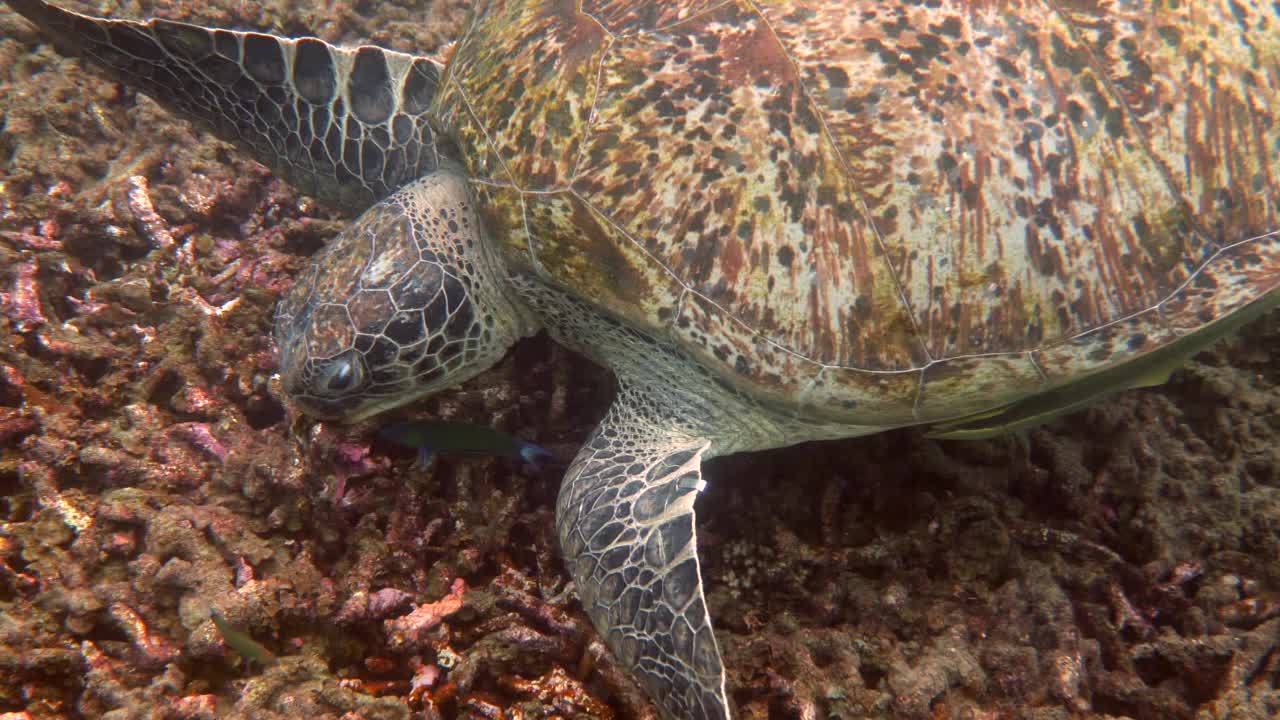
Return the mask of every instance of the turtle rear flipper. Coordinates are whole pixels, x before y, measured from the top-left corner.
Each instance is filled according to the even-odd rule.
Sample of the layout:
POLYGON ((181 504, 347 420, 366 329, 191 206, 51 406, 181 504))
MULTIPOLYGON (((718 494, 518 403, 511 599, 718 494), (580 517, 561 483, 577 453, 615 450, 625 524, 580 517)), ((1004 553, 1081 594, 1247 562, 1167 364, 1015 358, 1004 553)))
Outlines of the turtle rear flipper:
POLYGON ((313 38, 289 39, 266 34, 216 29, 159 19, 142 22, 103 19, 75 13, 39 0, 7 0, 10 5, 69 51, 89 58, 126 84, 137 88, 170 110, 210 127, 219 137, 237 143, 285 177, 301 191, 339 206, 360 211, 409 181, 435 169, 438 163, 433 134, 426 120, 442 68, 437 61, 369 46, 346 50, 313 38))
POLYGON ((723 666, 705 602, 696 547, 693 502, 701 486, 701 458, 711 443, 706 439, 687 437, 668 431, 662 418, 647 418, 644 410, 656 407, 640 390, 624 387, 604 421, 584 446, 567 473, 558 498, 557 523, 560 542, 584 608, 615 657, 640 681, 666 717, 684 720, 727 720, 729 716, 723 666))

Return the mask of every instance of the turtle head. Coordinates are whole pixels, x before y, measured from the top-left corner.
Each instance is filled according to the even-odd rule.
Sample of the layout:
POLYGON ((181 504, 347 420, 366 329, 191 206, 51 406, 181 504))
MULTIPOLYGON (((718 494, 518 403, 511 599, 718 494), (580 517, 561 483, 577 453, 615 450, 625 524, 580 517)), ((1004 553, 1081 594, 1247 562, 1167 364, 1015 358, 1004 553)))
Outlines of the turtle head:
POLYGON ((355 421, 459 383, 483 371, 500 359, 514 342, 537 328, 508 285, 502 260, 485 236, 463 176, 443 169, 416 181, 369 209, 319 253, 276 308, 275 329, 284 388, 303 412, 324 419, 355 421))

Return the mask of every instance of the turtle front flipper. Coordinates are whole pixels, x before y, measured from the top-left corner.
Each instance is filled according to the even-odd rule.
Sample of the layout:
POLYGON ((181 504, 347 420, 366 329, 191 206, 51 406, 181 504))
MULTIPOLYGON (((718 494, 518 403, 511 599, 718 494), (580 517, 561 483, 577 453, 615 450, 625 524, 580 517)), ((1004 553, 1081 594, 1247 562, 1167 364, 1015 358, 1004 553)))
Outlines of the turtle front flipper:
POLYGON ((97 18, 75 13, 38 0, 6 0, 10 5, 69 51, 90 58, 125 83, 141 90, 170 110, 209 126, 219 137, 239 144, 302 190, 332 204, 360 211, 409 181, 435 169, 438 163, 434 137, 427 120, 441 70, 437 61, 368 46, 344 50, 314 38, 290 39, 259 33, 222 30, 159 19, 142 22, 97 18))
POLYGON ((705 602, 697 554, 693 503, 702 483, 700 462, 711 442, 666 431, 658 418, 647 418, 645 410, 654 406, 637 393, 624 391, 567 472, 557 503, 558 536, 587 614, 616 658, 636 676, 667 717, 683 720, 725 720, 729 717, 723 666, 705 602))

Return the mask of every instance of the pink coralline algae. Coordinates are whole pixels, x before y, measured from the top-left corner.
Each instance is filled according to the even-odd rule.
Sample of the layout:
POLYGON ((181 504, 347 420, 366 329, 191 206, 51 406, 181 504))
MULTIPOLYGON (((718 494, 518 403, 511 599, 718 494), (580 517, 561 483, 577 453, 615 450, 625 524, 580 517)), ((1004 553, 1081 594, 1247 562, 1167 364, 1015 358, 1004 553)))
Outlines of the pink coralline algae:
POLYGON ((36 329, 47 322, 41 309, 36 277, 37 269, 36 264, 30 260, 16 264, 13 269, 13 278, 11 290, 6 297, 0 295, 0 300, 8 308, 7 313, 16 331, 27 332, 36 329))
POLYGON ((157 249, 167 250, 175 246, 175 239, 169 231, 165 222, 155 211, 149 192, 148 181, 144 176, 130 176, 126 181, 128 206, 141 231, 157 249))
POLYGON ((425 641, 426 633, 438 625, 445 619, 462 608, 464 595, 466 591, 466 582, 461 578, 457 578, 453 582, 448 595, 436 602, 421 604, 409 614, 385 621, 384 626, 393 647, 416 647, 425 641))
POLYGON ((152 634, 139 614, 123 602, 115 602, 109 606, 108 613, 122 632, 128 636, 146 662, 161 667, 177 658, 178 652, 169 642, 152 634))
POLYGON ((214 435, 206 423, 182 423, 172 426, 170 432, 175 436, 186 440, 221 462, 225 462, 229 451, 214 435))
POLYGON ((372 593, 358 592, 351 595, 336 616, 335 621, 343 625, 372 620, 381 620, 400 611, 412 601, 413 594, 393 588, 385 588, 372 593))

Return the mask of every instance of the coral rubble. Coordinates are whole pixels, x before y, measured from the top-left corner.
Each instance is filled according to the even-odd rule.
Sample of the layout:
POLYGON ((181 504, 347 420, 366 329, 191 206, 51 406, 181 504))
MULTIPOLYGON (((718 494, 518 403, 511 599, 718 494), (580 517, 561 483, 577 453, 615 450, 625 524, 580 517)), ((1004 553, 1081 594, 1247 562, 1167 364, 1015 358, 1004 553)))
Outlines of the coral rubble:
MULTIPOLYGON (((150 101, 57 54, 18 17, 0 9, 0 524, 0 718, 550 718, 653 718, 653 710, 604 652, 574 599, 556 552, 552 516, 560 466, 537 475, 504 461, 435 459, 424 472, 409 457, 374 443, 379 420, 348 428, 318 424, 293 414, 281 396, 268 329, 272 304, 306 258, 345 220, 300 196, 235 150, 167 114, 150 101), (209 619, 213 609, 278 659, 266 664, 239 655, 209 619)), ((908 431, 713 461, 697 518, 709 596, 741 718, 1266 718, 1280 716, 1280 331, 1272 316, 1203 354, 1164 388, 1132 392, 1014 441, 934 442, 908 431)), ((537 338, 484 376, 406 412, 487 423, 536 441, 567 460, 608 405, 609 375, 537 338)), ((187 4, 164 0, 140 6, 173 19, 431 50, 456 33, 468 3, 187 4)))

